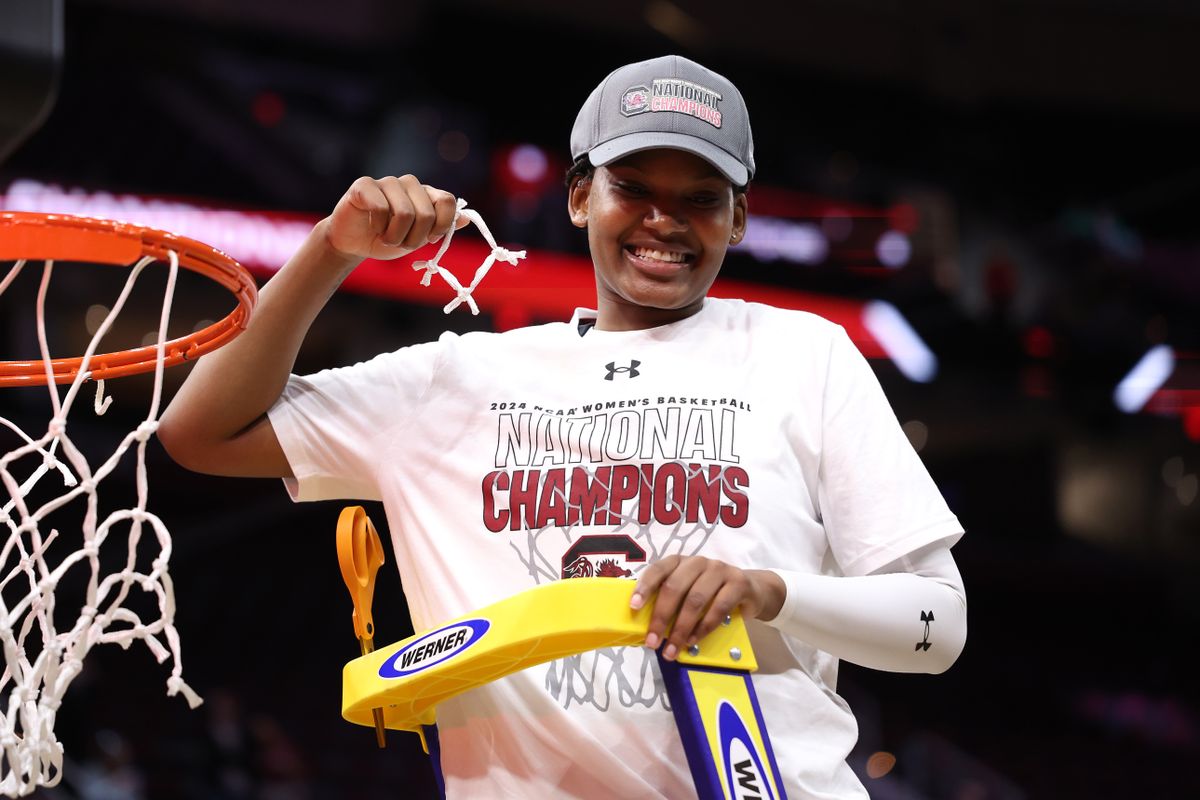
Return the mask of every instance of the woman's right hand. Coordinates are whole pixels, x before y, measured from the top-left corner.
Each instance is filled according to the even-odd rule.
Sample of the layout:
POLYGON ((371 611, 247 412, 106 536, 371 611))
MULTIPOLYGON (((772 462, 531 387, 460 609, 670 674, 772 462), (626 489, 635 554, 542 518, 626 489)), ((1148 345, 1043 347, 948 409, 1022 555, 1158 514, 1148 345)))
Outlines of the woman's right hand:
MULTIPOLYGON (((411 174, 398 177, 373 178, 363 177, 356 180, 339 201, 330 217, 326 221, 326 237, 331 247, 348 258, 389 260, 403 256, 427 244, 439 241, 449 230, 454 217, 456 201, 452 194, 421 183, 411 174)), ((458 228, 468 225, 467 218, 460 218, 458 228)))

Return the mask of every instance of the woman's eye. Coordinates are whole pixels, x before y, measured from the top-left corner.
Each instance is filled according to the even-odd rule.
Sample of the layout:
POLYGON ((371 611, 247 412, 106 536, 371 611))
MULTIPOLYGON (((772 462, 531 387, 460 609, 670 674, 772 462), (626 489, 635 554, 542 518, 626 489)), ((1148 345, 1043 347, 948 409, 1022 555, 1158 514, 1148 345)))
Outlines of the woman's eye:
POLYGON ((644 194, 645 190, 639 185, 626 182, 620 182, 616 184, 618 189, 623 192, 637 195, 644 194))
POLYGON ((718 198, 714 195, 698 195, 693 197, 693 202, 699 205, 706 206, 710 206, 718 202, 718 198))

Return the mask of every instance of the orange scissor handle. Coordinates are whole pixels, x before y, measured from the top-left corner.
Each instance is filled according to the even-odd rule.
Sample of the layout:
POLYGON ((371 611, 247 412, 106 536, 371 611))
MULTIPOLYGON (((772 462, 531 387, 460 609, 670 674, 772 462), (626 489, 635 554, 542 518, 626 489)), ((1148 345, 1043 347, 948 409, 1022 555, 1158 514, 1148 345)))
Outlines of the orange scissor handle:
POLYGON ((337 546, 339 563, 343 577, 354 604, 353 621, 356 634, 360 640, 372 640, 374 634, 373 621, 371 612, 376 574, 384 562, 384 550, 378 534, 362 506, 345 507, 339 517, 337 529, 337 546))

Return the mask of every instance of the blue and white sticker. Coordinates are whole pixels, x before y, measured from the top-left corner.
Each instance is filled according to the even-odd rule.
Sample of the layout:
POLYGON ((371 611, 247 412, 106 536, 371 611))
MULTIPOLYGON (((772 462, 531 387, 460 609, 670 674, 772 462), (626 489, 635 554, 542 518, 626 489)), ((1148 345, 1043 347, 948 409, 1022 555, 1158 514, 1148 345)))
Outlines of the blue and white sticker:
POLYGON ((774 800, 775 796, 770 779, 747 727, 732 704, 721 700, 717 714, 717 729, 729 797, 739 800, 774 800))
POLYGON ((457 655, 479 642, 491 626, 487 619, 472 619, 459 622, 430 632, 398 651, 380 667, 379 674, 381 678, 400 678, 428 669, 457 655))

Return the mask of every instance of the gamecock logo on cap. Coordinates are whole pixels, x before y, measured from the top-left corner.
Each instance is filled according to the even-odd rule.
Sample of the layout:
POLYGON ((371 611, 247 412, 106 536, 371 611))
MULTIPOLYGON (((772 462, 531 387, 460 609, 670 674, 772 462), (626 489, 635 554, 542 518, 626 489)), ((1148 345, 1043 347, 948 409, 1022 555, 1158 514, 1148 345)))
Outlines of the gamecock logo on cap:
POLYGON ((621 106, 621 113, 626 116, 630 116, 642 113, 650 109, 649 98, 650 92, 648 87, 640 85, 628 88, 622 97, 621 106))

